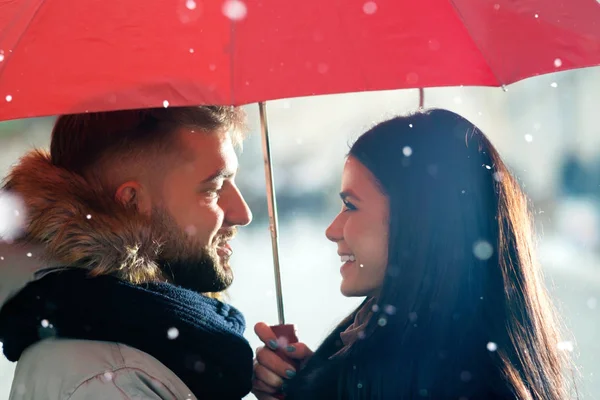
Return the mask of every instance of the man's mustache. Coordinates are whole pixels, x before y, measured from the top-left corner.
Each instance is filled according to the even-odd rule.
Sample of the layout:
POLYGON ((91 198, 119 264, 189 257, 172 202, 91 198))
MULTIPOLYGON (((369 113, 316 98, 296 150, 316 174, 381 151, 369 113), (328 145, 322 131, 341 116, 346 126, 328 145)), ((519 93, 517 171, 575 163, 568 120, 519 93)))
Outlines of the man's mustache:
POLYGON ((215 238, 215 242, 219 243, 221 242, 225 242, 231 240, 237 233, 237 229, 236 227, 232 227, 218 232, 216 237, 215 238))

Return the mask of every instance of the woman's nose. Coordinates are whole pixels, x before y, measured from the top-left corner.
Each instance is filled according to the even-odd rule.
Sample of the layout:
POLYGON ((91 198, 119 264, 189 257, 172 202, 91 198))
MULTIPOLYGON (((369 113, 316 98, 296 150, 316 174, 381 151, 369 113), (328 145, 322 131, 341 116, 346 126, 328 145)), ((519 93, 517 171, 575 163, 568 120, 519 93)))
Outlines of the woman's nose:
POLYGON ((334 219, 328 227, 325 232, 326 236, 329 240, 333 242, 337 242, 343 239, 343 225, 341 213, 334 218, 334 219))

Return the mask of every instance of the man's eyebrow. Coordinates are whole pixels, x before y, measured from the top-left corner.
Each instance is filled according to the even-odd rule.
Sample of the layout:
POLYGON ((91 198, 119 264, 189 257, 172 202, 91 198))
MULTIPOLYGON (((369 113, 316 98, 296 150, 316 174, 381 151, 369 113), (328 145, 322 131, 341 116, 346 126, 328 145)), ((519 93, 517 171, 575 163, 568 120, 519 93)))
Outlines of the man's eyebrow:
POLYGON ((204 183, 213 182, 220 179, 224 179, 224 180, 232 178, 235 174, 235 173, 230 170, 226 169, 223 168, 218 170, 203 180, 202 181, 201 183, 204 183))
POLYGON ((349 197, 351 197, 355 199, 360 201, 360 199, 354 192, 350 190, 346 190, 339 193, 339 195, 342 200, 346 200, 349 197))

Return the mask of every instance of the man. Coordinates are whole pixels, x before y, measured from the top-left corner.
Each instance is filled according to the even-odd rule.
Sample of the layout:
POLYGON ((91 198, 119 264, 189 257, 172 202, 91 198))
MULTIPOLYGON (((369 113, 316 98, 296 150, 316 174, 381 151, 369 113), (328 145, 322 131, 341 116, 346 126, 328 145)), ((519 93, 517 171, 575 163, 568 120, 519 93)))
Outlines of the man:
POLYGON ((234 235, 237 226, 249 225, 252 215, 234 181, 238 164, 234 146, 242 141, 245 116, 240 108, 207 106, 68 115, 58 119, 52 133, 50 154, 35 150, 24 156, 5 179, 5 196, 18 196, 25 209, 14 214, 22 218, 25 211, 25 228, 0 261, 0 290, 6 299, 0 314, 0 338, 7 359, 18 362, 10 399, 241 399, 251 389, 252 351, 243 336, 244 319, 237 310, 204 293, 220 293, 232 283, 233 274, 229 261, 232 251, 228 242, 234 235), (35 271, 35 277, 24 286, 7 270, 35 271))

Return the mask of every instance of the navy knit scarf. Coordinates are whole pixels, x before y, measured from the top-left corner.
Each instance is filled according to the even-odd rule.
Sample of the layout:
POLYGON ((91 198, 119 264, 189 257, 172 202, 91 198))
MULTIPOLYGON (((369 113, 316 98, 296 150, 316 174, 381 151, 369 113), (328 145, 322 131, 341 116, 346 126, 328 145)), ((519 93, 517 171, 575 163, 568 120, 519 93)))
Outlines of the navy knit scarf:
POLYGON ((89 277, 84 269, 65 269, 47 275, 30 283, 4 305, 0 312, 0 339, 3 343, 4 354, 10 361, 17 361, 27 347, 47 337, 71 338, 123 343, 150 354, 170 369, 188 386, 198 399, 240 399, 250 392, 253 353, 243 334, 246 325, 242 314, 231 306, 189 290, 165 283, 134 285, 111 276, 89 277))

